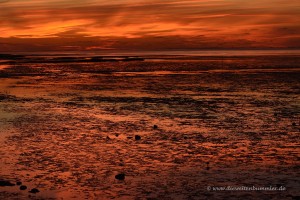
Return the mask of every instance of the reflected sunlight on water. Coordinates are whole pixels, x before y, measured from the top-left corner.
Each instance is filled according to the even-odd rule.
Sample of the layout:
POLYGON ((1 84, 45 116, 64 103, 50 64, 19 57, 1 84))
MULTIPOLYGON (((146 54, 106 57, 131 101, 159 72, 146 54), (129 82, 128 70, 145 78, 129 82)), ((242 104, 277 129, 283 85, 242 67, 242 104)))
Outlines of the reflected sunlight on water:
MULTIPOLYGON (((1 71, 0 95, 1 153, 2 161, 0 178, 14 182, 20 180, 30 189, 37 187, 41 192, 29 195, 33 198, 59 199, 208 199, 272 198, 276 193, 279 200, 299 195, 299 115, 300 111, 299 58, 273 58, 266 58, 244 58, 223 60, 221 70, 219 58, 214 62, 202 60, 195 61, 147 61, 92 63, 19 63, 1 71), (207 191, 207 186, 228 186, 226 185, 240 186, 245 185, 256 186, 283 185, 289 189, 284 192, 264 192, 242 191, 234 193, 214 192, 207 191), (115 175, 125 173, 125 180, 116 180, 115 175)), ((16 187, 1 187, 0 197, 16 199, 28 197, 28 191, 21 191, 16 187)))

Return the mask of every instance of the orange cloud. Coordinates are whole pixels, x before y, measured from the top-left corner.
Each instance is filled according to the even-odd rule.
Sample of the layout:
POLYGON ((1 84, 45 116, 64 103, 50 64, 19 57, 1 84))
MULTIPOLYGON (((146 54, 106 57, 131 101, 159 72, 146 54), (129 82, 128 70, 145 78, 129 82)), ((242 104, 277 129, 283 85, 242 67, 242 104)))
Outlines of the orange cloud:
MULTIPOLYGON (((299 38, 300 28, 300 2, 296 0, 254 0, 250 1, 232 0, 188 0, 184 1, 174 0, 163 1, 153 0, 122 0, 118 1, 100 0, 76 0, 72 1, 62 0, 51 0, 47 1, 39 0, 18 0, 8 1, 0 1, 1 10, 0 17, 0 30, 2 38, 21 38, 25 39, 36 38, 47 38, 55 42, 54 38, 77 38, 83 49, 88 45, 80 42, 85 37, 101 40, 109 38, 110 42, 119 39, 119 43, 133 39, 146 45, 147 41, 153 40, 157 37, 169 38, 181 37, 181 46, 185 48, 193 44, 198 44, 201 37, 201 43, 198 48, 208 48, 222 45, 231 44, 232 48, 239 48, 243 45, 247 47, 295 47, 290 41, 299 38)), ((106 44, 114 44, 109 42, 106 44)))

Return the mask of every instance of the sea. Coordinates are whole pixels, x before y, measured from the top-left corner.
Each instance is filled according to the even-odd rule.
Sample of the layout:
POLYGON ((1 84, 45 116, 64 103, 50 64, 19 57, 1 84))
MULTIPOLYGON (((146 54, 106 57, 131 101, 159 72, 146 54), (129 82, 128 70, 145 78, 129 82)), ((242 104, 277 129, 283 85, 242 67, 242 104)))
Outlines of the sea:
POLYGON ((300 50, 207 50, 203 51, 111 52, 13 52, 0 54, 0 184, 0 199, 179 199, 297 199, 300 195, 299 169, 300 143, 300 50), (20 190, 21 185, 27 186, 26 190, 20 190), (35 187, 40 192, 33 192, 35 187), (12 186, 4 186, 9 182, 12 186))

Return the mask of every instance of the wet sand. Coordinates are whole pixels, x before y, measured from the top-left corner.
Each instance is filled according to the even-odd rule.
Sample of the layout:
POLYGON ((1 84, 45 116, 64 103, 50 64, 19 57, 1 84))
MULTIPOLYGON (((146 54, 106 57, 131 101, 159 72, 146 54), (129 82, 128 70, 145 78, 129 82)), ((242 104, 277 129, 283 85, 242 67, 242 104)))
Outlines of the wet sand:
POLYGON ((300 56, 191 57, 173 56, 157 56, 138 59, 110 58, 106 60, 70 60, 53 59, 56 61, 38 62, 33 59, 2 59, 0 66, 0 118, 1 168, 0 179, 14 183, 20 181, 29 188, 21 191, 18 186, 0 186, 0 199, 242 199, 295 199, 300 196, 299 169, 300 95, 300 56), (208 186, 286 187, 285 191, 208 191, 208 186), (125 180, 116 179, 117 174, 125 174, 125 180), (39 188, 39 193, 28 193, 33 188, 39 188))

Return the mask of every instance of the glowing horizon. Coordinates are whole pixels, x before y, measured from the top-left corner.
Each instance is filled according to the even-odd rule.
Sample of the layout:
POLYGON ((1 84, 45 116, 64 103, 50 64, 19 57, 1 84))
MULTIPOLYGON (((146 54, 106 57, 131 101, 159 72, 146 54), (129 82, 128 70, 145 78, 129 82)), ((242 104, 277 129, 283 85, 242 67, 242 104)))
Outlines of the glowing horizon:
POLYGON ((54 50, 58 49, 67 50, 74 48, 78 50, 105 49, 133 49, 150 50, 173 49, 240 48, 300 48, 300 2, 296 0, 287 1, 283 0, 255 0, 251 1, 231 0, 189 0, 185 1, 173 0, 164 1, 150 0, 121 0, 112 2, 107 0, 87 0, 83 1, 51 0, 46 2, 39 0, 0 0, 1 11, 0 16, 0 43, 1 51, 11 51, 31 48, 33 50, 54 50))

